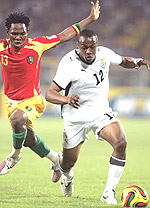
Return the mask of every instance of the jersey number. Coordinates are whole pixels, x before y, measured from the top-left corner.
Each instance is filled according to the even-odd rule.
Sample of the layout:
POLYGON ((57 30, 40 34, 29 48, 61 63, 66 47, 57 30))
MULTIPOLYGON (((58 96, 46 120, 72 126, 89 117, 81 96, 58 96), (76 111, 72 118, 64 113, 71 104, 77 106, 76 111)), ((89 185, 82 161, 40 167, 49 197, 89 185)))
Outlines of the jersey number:
POLYGON ((92 75, 95 76, 97 82, 96 85, 97 85, 104 80, 103 73, 103 71, 101 69, 99 72, 99 78, 96 73, 92 75))
POLYGON ((103 115, 105 115, 108 116, 110 120, 114 117, 107 113, 103 115))
POLYGON ((5 66, 9 65, 8 64, 8 56, 6 55, 1 55, 1 64, 5 66))

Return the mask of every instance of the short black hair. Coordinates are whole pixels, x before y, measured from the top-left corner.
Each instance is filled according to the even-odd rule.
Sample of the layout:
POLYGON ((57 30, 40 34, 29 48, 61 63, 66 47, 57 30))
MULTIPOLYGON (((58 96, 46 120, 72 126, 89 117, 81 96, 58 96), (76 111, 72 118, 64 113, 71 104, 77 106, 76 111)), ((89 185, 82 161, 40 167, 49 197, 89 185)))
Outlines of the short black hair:
POLYGON ((81 31, 77 37, 78 42, 81 36, 82 36, 86 38, 94 36, 96 36, 98 40, 97 34, 92 30, 84 29, 86 30, 81 31))
POLYGON ((6 29, 8 29, 9 30, 11 26, 12 23, 24 23, 27 28, 29 27, 30 20, 29 17, 25 16, 25 14, 24 13, 20 13, 14 12, 16 13, 12 13, 9 15, 8 16, 5 21, 5 25, 6 29))

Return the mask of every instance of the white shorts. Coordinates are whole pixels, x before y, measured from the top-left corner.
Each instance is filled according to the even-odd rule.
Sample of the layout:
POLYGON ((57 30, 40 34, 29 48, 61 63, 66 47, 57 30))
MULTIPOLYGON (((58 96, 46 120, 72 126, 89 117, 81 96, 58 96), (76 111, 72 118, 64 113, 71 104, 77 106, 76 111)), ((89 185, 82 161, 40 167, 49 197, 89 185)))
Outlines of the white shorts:
POLYGON ((98 136, 98 132, 100 131, 106 126, 112 123, 118 121, 119 123, 119 119, 117 119, 115 113, 111 112, 107 112, 109 113, 106 113, 95 120, 91 122, 86 123, 84 122, 66 122, 64 121, 63 141, 63 147, 66 149, 70 149, 76 147, 79 143, 87 141, 89 139, 88 134, 92 129, 95 135, 98 140, 103 140, 102 138, 98 136))

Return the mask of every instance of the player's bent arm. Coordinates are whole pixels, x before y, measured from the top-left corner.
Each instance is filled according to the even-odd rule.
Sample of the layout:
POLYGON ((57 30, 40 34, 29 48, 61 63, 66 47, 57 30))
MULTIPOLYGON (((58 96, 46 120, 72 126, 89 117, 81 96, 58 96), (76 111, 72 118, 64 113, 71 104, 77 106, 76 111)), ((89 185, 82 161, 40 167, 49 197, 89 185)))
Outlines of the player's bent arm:
POLYGON ((70 97, 61 95, 60 92, 62 89, 54 82, 52 82, 49 87, 46 93, 45 97, 46 101, 50 102, 54 104, 68 104, 74 107, 75 108, 81 107, 80 106, 79 102, 80 100, 80 99, 78 95, 74 94, 70 97))
POLYGON ((99 0, 97 0, 95 4, 92 1, 91 4, 92 4, 91 11, 89 16, 78 23, 67 28, 65 30, 58 34, 60 38, 60 43, 71 40, 74 37, 79 34, 80 31, 82 30, 88 25, 94 21, 98 19, 100 12, 99 0))
POLYGON ((68 102, 68 97, 66 96, 62 96, 60 93, 60 92, 62 89, 54 82, 52 82, 49 87, 45 95, 45 97, 46 101, 50 102, 54 104, 67 104, 68 102))
POLYGON ((145 65, 149 71, 150 69, 150 62, 146 60, 144 60, 141 58, 126 57, 123 57, 122 63, 119 65, 125 68, 133 68, 138 69, 141 65, 145 65))

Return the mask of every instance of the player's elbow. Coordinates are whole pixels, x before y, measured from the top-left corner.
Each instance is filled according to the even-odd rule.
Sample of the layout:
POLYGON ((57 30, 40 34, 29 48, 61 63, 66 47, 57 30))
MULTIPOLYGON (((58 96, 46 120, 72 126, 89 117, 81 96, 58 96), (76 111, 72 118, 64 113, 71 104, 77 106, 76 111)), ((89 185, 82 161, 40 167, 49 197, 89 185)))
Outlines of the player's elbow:
POLYGON ((75 36, 75 32, 73 31, 69 31, 68 33, 67 28, 65 31, 59 34, 60 39, 60 43, 66 42, 70 40, 75 36))
POLYGON ((51 92, 49 91, 47 91, 45 95, 45 100, 48 102, 52 102, 51 92))

